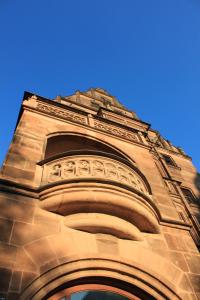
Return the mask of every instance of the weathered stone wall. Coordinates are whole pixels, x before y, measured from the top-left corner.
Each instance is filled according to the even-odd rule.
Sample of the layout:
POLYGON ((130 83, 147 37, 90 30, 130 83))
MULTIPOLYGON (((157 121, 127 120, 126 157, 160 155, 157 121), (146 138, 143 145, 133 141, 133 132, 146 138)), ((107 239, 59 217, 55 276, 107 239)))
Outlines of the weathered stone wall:
MULTIPOLYGON (((128 282, 141 288, 157 299, 200 299, 200 255, 197 246, 198 224, 194 227, 193 215, 199 213, 198 204, 188 204, 180 190, 181 186, 190 188, 196 197, 200 197, 196 171, 188 157, 159 147, 152 146, 145 134, 136 132, 132 133, 125 128, 114 129, 118 125, 105 123, 104 127, 95 126, 95 121, 93 116, 74 117, 72 112, 64 117, 59 107, 56 115, 51 111, 39 110, 29 104, 23 112, 1 171, 0 214, 0 296, 8 300, 21 299, 42 299, 49 291, 66 282, 80 277, 93 276, 106 276, 128 282), (65 216, 43 209, 41 204, 45 193, 50 191, 51 187, 41 188, 42 173, 43 167, 39 162, 44 160, 47 137, 63 133, 76 134, 92 138, 111 146, 121 152, 133 166, 143 174, 150 186, 152 193, 149 197, 153 202, 156 208, 155 215, 161 233, 152 233, 141 231, 142 241, 122 240, 111 234, 83 232, 66 227, 65 216), (159 153, 168 154, 175 161, 177 168, 166 165, 159 156, 159 153), (180 210, 185 214, 186 220, 181 219, 180 210), (174 190, 170 188, 172 182, 174 190), (96 270, 94 274, 92 267, 96 270)), ((61 183, 56 192, 63 193, 64 187, 61 183)), ((96 188, 102 188, 97 179, 96 188)), ((148 209, 144 207, 144 216, 148 209)), ((123 190, 124 186, 115 188, 123 190)))

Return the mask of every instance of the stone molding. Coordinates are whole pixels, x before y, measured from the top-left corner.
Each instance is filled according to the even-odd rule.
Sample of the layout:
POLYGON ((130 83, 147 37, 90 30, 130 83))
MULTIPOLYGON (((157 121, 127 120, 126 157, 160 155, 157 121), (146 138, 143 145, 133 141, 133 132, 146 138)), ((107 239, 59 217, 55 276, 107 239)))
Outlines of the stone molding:
MULTIPOLYGON (((77 112, 71 111, 68 108, 64 107, 58 107, 58 103, 52 103, 41 101, 38 97, 34 96, 33 96, 23 102, 24 106, 29 108, 33 108, 41 112, 70 121, 76 123, 89 126, 97 130, 102 131, 129 141, 139 143, 143 145, 148 146, 146 142, 145 145, 143 141, 140 137, 137 133, 138 132, 133 132, 133 129, 129 130, 124 129, 116 125, 111 125, 105 122, 97 120, 93 117, 93 122, 88 122, 88 118, 87 116, 77 112)), ((60 105, 63 106, 65 105, 60 105)), ((138 130, 137 128, 136 131, 138 130)))
POLYGON ((70 112, 65 109, 57 108, 53 107, 53 106, 38 102, 37 107, 38 110, 56 116, 66 119, 67 119, 74 122, 83 124, 87 124, 87 118, 80 115, 73 112, 70 112))
POLYGON ((142 241, 143 237, 140 231, 137 227, 123 219, 115 216, 99 213, 77 213, 71 215, 65 216, 64 221, 65 226, 74 229, 96 234, 110 234, 117 238, 121 239, 137 241, 142 241))
POLYGON ((151 198, 143 194, 139 196, 136 192, 126 189, 118 187, 119 186, 98 183, 98 186, 95 182, 66 183, 64 182, 49 188, 47 185, 40 195, 40 208, 65 216, 74 214, 75 213, 86 212, 93 213, 97 212, 118 217, 127 221, 136 226, 140 231, 144 232, 159 233, 160 229, 158 221, 161 218, 157 207, 151 198))
MULTIPOLYGON (((171 266, 171 272, 167 275, 167 279, 161 271, 163 270, 155 272, 156 265, 150 272, 148 268, 154 264, 149 261, 146 268, 142 267, 132 259, 128 261, 124 256, 116 258, 114 255, 98 255, 98 259, 93 253, 92 255, 84 254, 81 259, 75 255, 72 257, 67 257, 66 261, 61 265, 49 270, 43 274, 24 290, 20 296, 19 300, 26 300, 30 299, 35 300, 41 299, 54 289, 61 285, 85 278, 98 277, 99 282, 104 279, 105 283, 109 279, 113 281, 118 280, 132 286, 132 290, 134 291, 134 286, 142 290, 146 293, 153 299, 165 300, 167 299, 180 300, 183 298, 179 297, 176 285, 182 274, 180 270, 163 258, 155 256, 155 261, 166 267, 169 270, 171 266), (176 275, 176 278, 173 283, 173 276, 176 275)), ((149 259, 144 257, 142 250, 139 256, 142 258, 149 259)), ((152 254, 148 250, 146 254, 152 254)))
MULTIPOLYGON (((29 93, 30 97, 24 99, 23 104, 24 106, 35 109, 39 111, 47 113, 54 116, 63 118, 73 122, 93 127, 98 130, 106 132, 132 142, 137 142, 144 146, 160 148, 160 149, 165 150, 179 156, 184 156, 184 158, 191 160, 191 157, 190 157, 181 151, 177 150, 177 151, 170 149, 168 146, 167 149, 157 145, 155 140, 150 138, 150 137, 144 141, 141 137, 137 135, 137 133, 133 134, 131 130, 135 130, 139 132, 146 132, 149 130, 150 124, 144 122, 140 120, 131 119, 126 125, 130 126, 130 130, 123 129, 118 126, 110 126, 104 122, 99 123, 94 126, 94 122, 89 122, 87 117, 88 113, 84 116, 84 112, 80 111, 76 108, 74 112, 72 108, 58 102, 54 101, 29 93), (138 124, 133 123, 137 122, 138 124)), ((107 120, 116 124, 116 120, 111 120, 108 114, 113 114, 114 112, 102 108, 101 110, 106 112, 107 110, 107 115, 104 114, 105 121, 107 120)), ((160 136, 158 132, 157 135, 160 136)), ((156 141, 158 138, 156 136, 156 141)), ((124 116, 125 118, 128 116, 124 116)), ((179 147, 173 147, 178 148, 179 147)))
POLYGON ((109 125, 105 123, 100 121, 94 120, 94 128, 98 129, 98 130, 106 132, 112 134, 112 135, 120 137, 131 141, 137 142, 141 142, 137 134, 124 129, 120 128, 116 126, 109 125))

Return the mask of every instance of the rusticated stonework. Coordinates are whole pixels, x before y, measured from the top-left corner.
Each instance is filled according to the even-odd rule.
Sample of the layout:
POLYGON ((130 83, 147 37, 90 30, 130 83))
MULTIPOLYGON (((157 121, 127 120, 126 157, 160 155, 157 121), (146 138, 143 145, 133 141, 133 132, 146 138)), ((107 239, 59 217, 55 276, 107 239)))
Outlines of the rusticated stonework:
POLYGON ((128 111, 118 100, 103 89, 97 88, 84 92, 78 91, 73 95, 64 97, 58 96, 53 101, 25 91, 21 109, 13 139, 0 172, 0 300, 72 300, 72 296, 81 291, 97 300, 97 293, 105 292, 110 300, 117 294, 130 300, 196 300, 200 299, 200 178, 188 155, 180 148, 175 146, 164 138, 147 123, 139 119, 135 112, 128 111))

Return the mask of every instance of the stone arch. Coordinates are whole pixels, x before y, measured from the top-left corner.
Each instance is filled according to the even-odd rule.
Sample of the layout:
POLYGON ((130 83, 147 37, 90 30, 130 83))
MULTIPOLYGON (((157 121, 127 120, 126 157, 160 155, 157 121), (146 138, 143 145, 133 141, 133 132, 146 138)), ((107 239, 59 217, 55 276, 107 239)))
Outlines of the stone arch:
MULTIPOLYGON (((45 150, 44 158, 48 158, 50 155, 54 157, 56 150, 57 152, 57 148, 54 148, 54 155, 51 155, 50 151, 47 149, 51 146, 54 146, 54 142, 55 143, 59 142, 59 146, 64 148, 68 148, 68 150, 68 151, 73 150, 79 150, 79 149, 83 150, 83 146, 85 145, 89 150, 97 150, 98 147, 100 147, 101 151, 107 151, 110 153, 117 155, 122 158, 127 159, 133 162, 133 160, 129 158, 128 157, 124 152, 118 149, 108 142, 106 142, 106 143, 98 138, 98 139, 86 134, 77 133, 73 132, 55 132, 47 135, 46 145, 45 150), (66 144, 65 137, 69 138, 71 144, 67 145, 66 144)), ((67 150, 63 150, 63 152, 67 151, 67 150)))
MULTIPOLYGON (((73 150, 77 153, 78 153, 78 148, 74 149, 73 147, 68 150, 63 152, 56 155, 55 152, 51 157, 47 157, 45 153, 46 153, 48 146, 48 141, 50 141, 50 139, 57 139, 58 137, 62 137, 66 136, 71 137, 76 137, 80 139, 84 139, 92 142, 97 144, 98 145, 102 145, 103 148, 104 146, 104 151, 109 151, 106 153, 116 156, 128 165, 132 167, 139 175, 145 183, 146 186, 149 194, 152 195, 152 192, 151 187, 146 177, 138 168, 134 160, 126 153, 120 149, 115 146, 114 146, 108 142, 106 142, 99 138, 94 137, 90 135, 77 132, 66 132, 60 131, 62 132, 53 132, 49 134, 46 136, 46 140, 44 152, 43 156, 44 160, 38 163, 41 165, 46 161, 48 161, 54 158, 61 157, 67 155, 67 153, 73 153, 73 150)), ((92 148, 90 149, 91 153, 95 153, 95 149, 94 148, 92 152, 92 148)), ((83 149, 81 148, 80 152, 82 152, 83 149)))
MULTIPOLYGON (((100 254, 97 256, 93 254, 80 256, 76 255, 64 258, 62 264, 60 264, 51 268, 48 262, 49 269, 33 281, 21 294, 18 300, 46 300, 48 295, 50 295, 64 286, 70 286, 82 283, 102 283, 121 288, 133 293, 136 291, 136 296, 142 295, 143 300, 152 299, 167 300, 179 300, 181 299, 178 294, 178 289, 176 285, 181 275, 181 271, 169 262, 160 257, 155 256, 155 261, 160 263, 162 267, 170 268, 171 273, 167 274, 168 278, 159 271, 155 272, 155 267, 152 268, 152 263, 147 264, 147 266, 139 263, 133 260, 129 260, 124 257, 117 257, 110 255, 100 254), (176 273, 176 278, 174 278, 174 273, 176 273)), ((146 253, 140 253, 141 258, 146 253)), ((146 262, 147 258, 148 257, 144 257, 146 262)))

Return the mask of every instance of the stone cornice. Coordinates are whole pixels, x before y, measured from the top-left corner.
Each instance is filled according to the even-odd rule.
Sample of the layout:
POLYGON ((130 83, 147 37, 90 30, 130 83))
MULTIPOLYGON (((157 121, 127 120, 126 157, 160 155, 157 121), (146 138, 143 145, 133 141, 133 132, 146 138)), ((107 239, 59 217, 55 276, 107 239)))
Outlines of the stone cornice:
MULTIPOLYGON (((101 112, 106 112, 110 114, 112 114, 125 119, 128 120, 132 121, 132 122, 137 124, 137 126, 142 127, 144 131, 148 131, 149 130, 151 125, 149 123, 145 122, 133 117, 132 118, 126 115, 122 115, 114 111, 104 108, 100 108, 97 114, 98 115, 100 115, 101 112)), ((123 126, 125 126, 132 129, 132 127, 125 125, 123 126)), ((116 121, 115 123, 117 123, 116 121)), ((122 123, 121 125, 123 125, 122 123)))
POLYGON ((70 122, 77 123, 82 126, 89 126, 91 130, 95 130, 102 131, 127 141, 128 142, 139 144, 143 147, 148 148, 148 144, 143 141, 139 134, 134 129, 129 127, 98 116, 93 117, 89 114, 78 109, 77 108, 67 107, 63 104, 28 93, 27 95, 32 95, 23 101, 23 108, 36 111, 42 113, 58 118, 66 120, 70 122))
MULTIPOLYGON (((150 124, 142 121, 135 118, 131 118, 128 116, 124 116, 119 114, 119 117, 123 117, 135 123, 137 128, 133 128, 124 124, 121 124, 115 121, 107 119, 103 117, 99 116, 99 112, 102 111, 118 115, 117 113, 112 111, 105 108, 100 108, 97 115, 92 115, 94 121, 96 120, 101 122, 105 124, 103 131, 103 125, 102 128, 96 128, 99 126, 91 126, 91 123, 88 122, 89 113, 77 108, 68 106, 59 102, 54 101, 44 97, 39 96, 29 92, 25 92, 24 95, 23 107, 28 107, 40 112, 76 123, 80 125, 89 126, 91 130, 96 130, 116 136, 117 131, 115 131, 112 127, 119 128, 117 136, 128 142, 132 142, 141 145, 142 147, 156 149, 158 152, 163 151, 167 153, 171 153, 178 156, 184 157, 185 159, 192 160, 189 156, 175 151, 171 149, 168 149, 154 145, 151 141, 144 143, 138 135, 138 139, 131 138, 130 134, 133 134, 140 130, 144 132, 151 131, 155 132, 160 135, 159 132, 150 128, 150 124), (106 124, 110 124, 111 128, 106 128, 106 124), (115 132, 115 133, 112 133, 112 128, 115 132), (124 134, 126 130, 128 134, 124 134), (120 128, 123 128, 121 133, 120 128), (36 104, 33 104, 34 100, 36 104), (35 99, 31 100, 35 97, 35 99), (32 105, 30 102, 32 101, 32 105), (138 128, 141 127, 141 129, 138 128)), ((17 124, 18 124, 23 108, 21 108, 18 119, 17 124)), ((90 95, 86 95, 80 92, 79 93, 93 99, 90 95)), ((67 101, 73 102, 67 99, 65 100, 67 101)))

